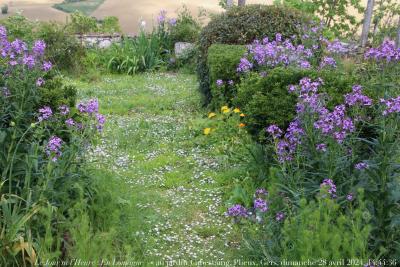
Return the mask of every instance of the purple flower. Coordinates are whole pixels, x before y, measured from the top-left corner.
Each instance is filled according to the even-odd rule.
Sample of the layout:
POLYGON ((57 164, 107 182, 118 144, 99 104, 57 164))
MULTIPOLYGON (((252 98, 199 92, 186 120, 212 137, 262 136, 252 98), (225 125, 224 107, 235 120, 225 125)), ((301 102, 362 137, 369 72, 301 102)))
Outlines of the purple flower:
POLYGON ((77 109, 80 110, 78 111, 82 113, 86 112, 87 108, 87 105, 85 103, 81 102, 79 104, 78 102, 77 109))
POLYGON ((162 24, 166 21, 166 17, 167 11, 163 9, 164 10, 161 10, 157 18, 158 24, 162 24))
POLYGON ((23 64, 27 66, 27 67, 31 69, 32 68, 35 66, 35 58, 31 55, 24 55, 23 60, 22 59, 23 64))
POLYGON ((175 18, 171 18, 169 21, 170 26, 176 26, 177 22, 177 19, 175 18))
POLYGON ((265 196, 268 195, 268 194, 267 190, 263 189, 264 188, 260 188, 256 190, 255 193, 255 197, 265 196))
POLYGON ((237 72, 247 72, 253 68, 253 64, 246 58, 241 58, 240 61, 239 66, 237 68, 237 72))
POLYGON ((305 60, 301 60, 299 64, 300 68, 305 69, 309 69, 311 68, 311 64, 307 61, 305 60))
POLYGON ((358 170, 363 170, 368 168, 369 166, 368 164, 364 162, 360 162, 360 163, 355 164, 355 168, 358 170))
POLYGON ((57 161, 57 160, 62 154, 61 150, 63 141, 62 139, 56 136, 52 136, 49 140, 47 145, 45 149, 46 153, 51 159, 53 162, 57 161))
POLYGON ((276 36, 275 40, 276 38, 276 42, 281 42, 282 40, 282 34, 278 33, 277 32, 276 36))
POLYGON ((39 112, 40 114, 38 118, 39 122, 43 122, 41 121, 48 120, 51 116, 52 118, 53 113, 50 107, 46 106, 45 106, 41 108, 40 107, 39 112))
POLYGON ((40 78, 37 79, 36 84, 37 87, 41 87, 44 83, 45 85, 45 80, 44 79, 40 77, 40 78))
POLYGON ((230 207, 226 213, 227 216, 234 217, 246 217, 248 216, 246 208, 239 204, 237 204, 231 207, 230 207))
MULTIPOLYGON (((290 123, 283 138, 278 141, 276 145, 276 151, 278 158, 280 162, 290 161, 293 159, 293 155, 296 151, 298 146, 301 142, 301 136, 304 135, 304 130, 301 128, 300 121, 296 119, 290 123)), ((272 135, 274 139, 281 137, 282 131, 276 125, 272 125, 267 128, 267 132, 268 132, 272 135)))
POLYGON ((66 120, 65 123, 68 127, 71 127, 75 125, 75 123, 73 119, 71 118, 70 118, 66 120))
POLYGON ((224 81, 220 79, 219 78, 216 82, 216 84, 219 88, 220 87, 224 85, 224 81))
POLYGON ((279 222, 284 220, 285 216, 286 215, 282 212, 280 212, 276 213, 276 217, 275 215, 276 221, 278 221, 279 222))
POLYGON ((329 66, 335 68, 336 68, 336 60, 334 58, 330 57, 324 57, 321 62, 320 64, 320 68, 325 68, 323 67, 329 66))
POLYGON ((98 123, 96 127, 97 127, 98 131, 101 132, 103 128, 106 121, 105 116, 101 114, 96 114, 97 123, 98 123))
POLYGON ((47 72, 48 70, 49 72, 52 68, 52 63, 48 61, 44 61, 46 62, 43 62, 43 66, 42 69, 47 72))
POLYGON ((229 80, 228 83, 231 87, 232 86, 234 85, 234 81, 233 80, 229 80))
POLYGON ((323 135, 331 135, 338 143, 342 143, 349 133, 354 132, 355 128, 353 123, 351 119, 345 116, 345 105, 339 105, 335 107, 333 112, 328 112, 320 114, 319 120, 314 123, 314 128, 321 130, 323 135))
POLYGON ((400 96, 397 97, 385 100, 383 99, 380 100, 380 103, 386 106, 386 108, 383 112, 383 115, 386 116, 392 113, 399 113, 400 111, 400 96))
POLYGON ((59 107, 60 114, 66 116, 64 115, 68 115, 70 111, 69 107, 67 105, 63 105, 59 107))
POLYGON ((98 100, 96 99, 91 99, 86 102, 87 103, 83 102, 78 103, 77 108, 81 113, 86 113, 91 114, 98 113, 99 107, 98 100))
POLYGON ((270 125, 266 130, 274 139, 279 138, 282 136, 282 130, 276 125, 270 125))
POLYGON ((16 39, 12 42, 11 43, 11 47, 13 51, 17 54, 23 54, 26 50, 27 52, 27 47, 26 43, 18 39, 16 39))
POLYGON ((371 106, 373 102, 369 97, 362 94, 362 86, 358 85, 354 85, 352 89, 353 89, 352 93, 350 93, 345 95, 345 103, 350 106, 358 105, 365 106, 371 106))
POLYGON ((319 144, 316 145, 316 150, 325 152, 327 149, 327 145, 323 143, 319 144))
POLYGON ((372 48, 367 51, 366 52, 364 56, 367 59, 374 59, 377 61, 384 61, 388 63, 391 62, 396 62, 400 60, 400 48, 396 48, 395 42, 390 40, 385 40, 380 46, 376 48, 372 48))
POLYGON ((349 193, 346 197, 346 198, 348 201, 352 201, 354 197, 352 193, 349 193))
POLYGON ((38 40, 36 41, 35 41, 32 49, 33 53, 37 56, 43 56, 44 54, 44 53, 46 46, 45 42, 42 40, 38 40))
POLYGON ((0 38, 3 42, 3 40, 7 40, 7 29, 3 26, 1 24, 0 29, 0 38))
POLYGON ((264 199, 258 198, 256 200, 255 198, 254 205, 254 209, 260 212, 267 212, 269 208, 267 203, 264 199))
POLYGON ((99 107, 98 100, 96 99, 90 99, 87 103, 87 107, 86 112, 90 114, 93 113, 97 113, 99 109, 99 107))
POLYGON ((342 54, 347 52, 347 50, 343 45, 338 39, 337 39, 332 42, 327 42, 327 50, 332 53, 342 54))
POLYGON ((327 188, 328 192, 332 198, 336 198, 336 186, 333 181, 334 180, 328 179, 324 179, 320 186, 322 188, 327 188))

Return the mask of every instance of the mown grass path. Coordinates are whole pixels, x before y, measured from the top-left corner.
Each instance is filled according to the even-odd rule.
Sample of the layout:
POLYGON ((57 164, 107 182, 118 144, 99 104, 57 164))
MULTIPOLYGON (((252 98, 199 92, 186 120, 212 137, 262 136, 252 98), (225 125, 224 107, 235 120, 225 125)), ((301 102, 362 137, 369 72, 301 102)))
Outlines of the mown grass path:
POLYGON ((79 84, 81 99, 98 97, 101 107, 101 112, 107 115, 108 120, 101 143, 94 147, 91 153, 99 168, 110 175, 110 179, 123 179, 129 192, 135 196, 135 204, 141 216, 135 228, 127 232, 138 237, 143 255, 143 259, 151 264, 153 260, 227 260, 232 226, 223 214, 225 210, 222 198, 223 188, 223 181, 229 177, 232 171, 231 167, 224 165, 216 153, 214 147, 198 140, 203 140, 201 124, 206 118, 205 110, 200 107, 200 97, 197 91, 197 82, 194 76, 178 74, 145 74, 132 77, 128 76, 104 76, 101 81, 91 83, 73 82, 79 84))

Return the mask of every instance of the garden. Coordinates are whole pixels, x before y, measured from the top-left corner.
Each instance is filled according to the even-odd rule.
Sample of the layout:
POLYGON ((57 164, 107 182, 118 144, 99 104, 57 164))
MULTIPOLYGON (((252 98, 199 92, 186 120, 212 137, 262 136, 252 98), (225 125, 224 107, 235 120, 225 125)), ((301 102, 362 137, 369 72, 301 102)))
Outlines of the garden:
MULTIPOLYGON (((99 20, 88 15, 87 8, 103 1, 90 1, 82 10, 72 11, 66 23, 32 21, 17 13, 0 21, 0 266, 344 266, 400 266, 400 4, 390 0, 373 1, 279 0, 268 6, 221 0, 220 4, 224 11, 217 14, 204 11, 196 16, 185 5, 174 16, 163 10, 159 11, 153 28, 144 20, 139 22, 140 31, 134 36, 124 36, 117 17, 110 16, 99 20), (106 46, 89 45, 79 38, 88 34, 122 36, 106 46)), ((64 1, 65 8, 81 4, 77 1, 64 1)))

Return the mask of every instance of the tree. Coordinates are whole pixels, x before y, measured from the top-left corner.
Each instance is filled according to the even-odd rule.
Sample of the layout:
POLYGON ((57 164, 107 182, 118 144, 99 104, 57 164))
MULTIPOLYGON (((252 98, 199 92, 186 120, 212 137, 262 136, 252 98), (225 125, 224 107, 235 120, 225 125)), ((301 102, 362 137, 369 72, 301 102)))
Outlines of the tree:
POLYGON ((238 6, 244 6, 246 4, 246 0, 238 0, 238 6))
POLYGON ((364 47, 366 46, 370 29, 372 18, 375 1, 373 0, 368 0, 367 7, 365 13, 362 31, 361 38, 361 46, 364 47))

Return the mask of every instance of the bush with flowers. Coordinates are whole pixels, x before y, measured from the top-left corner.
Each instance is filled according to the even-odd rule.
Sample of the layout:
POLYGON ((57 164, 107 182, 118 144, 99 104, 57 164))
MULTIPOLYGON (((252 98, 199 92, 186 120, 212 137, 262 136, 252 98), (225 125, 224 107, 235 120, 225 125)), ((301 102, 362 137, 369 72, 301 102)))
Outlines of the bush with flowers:
MULTIPOLYGON (((267 221, 259 226, 262 235, 269 236, 275 235, 283 237, 284 242, 277 242, 270 239, 262 241, 252 234, 249 244, 258 244, 258 249, 268 253, 259 253, 257 257, 274 260, 307 258, 316 260, 322 257, 328 260, 349 259, 355 255, 363 260, 362 264, 373 264, 368 260, 379 260, 383 258, 397 259, 400 255, 400 248, 397 243, 400 231, 399 217, 400 183, 398 171, 399 147, 399 105, 398 88, 381 82, 379 92, 373 86, 354 84, 350 91, 335 90, 342 95, 336 99, 331 90, 324 90, 325 78, 320 68, 313 76, 309 73, 297 82, 286 86, 286 94, 296 101, 287 104, 295 110, 292 120, 284 127, 271 123, 264 128, 267 138, 265 149, 266 153, 272 153, 274 158, 267 157, 264 163, 271 170, 265 176, 264 184, 269 191, 271 198, 267 204, 281 206, 278 210, 270 209, 267 221), (313 247, 316 243, 325 248, 331 246, 328 254, 313 247), (347 231, 346 241, 341 240, 347 231), (350 247, 340 245, 344 243, 351 244, 350 247), (280 220, 286 220, 284 224, 280 226, 280 220), (271 242, 277 247, 271 249, 271 242), (320 199, 330 198, 328 202, 320 199), (302 216, 309 216, 306 221, 302 216), (319 200, 316 205, 314 199, 319 200)), ((377 48, 372 48, 366 51, 365 58, 384 72, 391 72, 385 68, 392 66, 397 69, 399 50, 388 41, 377 48)), ((255 215, 254 208, 262 203, 255 198, 254 203, 249 201, 231 202, 232 208, 228 209, 228 216, 235 218, 250 219, 255 215), (239 213, 229 211, 238 209, 238 204, 242 205, 239 213)), ((255 67, 264 72, 263 66, 276 63, 275 53, 267 54, 260 58, 256 52, 252 62, 239 65, 240 70, 248 72, 255 67)), ((339 50, 340 44, 328 43, 328 49, 339 50)), ((248 116, 252 116, 251 111, 241 107, 248 116)), ((265 73, 267 78, 274 71, 265 73)), ((253 223, 260 223, 256 216, 253 223)), ((376 82, 383 80, 374 76, 376 82)), ((282 97, 273 101, 282 101, 282 97)), ((331 88, 341 89, 336 85, 331 88)), ((254 72, 251 76, 261 74, 254 72)))
POLYGON ((44 59, 46 44, 41 40, 34 41, 32 47, 23 41, 18 39, 12 41, 8 39, 5 27, 0 27, 0 71, 2 72, 0 102, 0 172, 1 176, 0 191, 1 204, 0 209, 0 228, 2 233, 0 237, 0 266, 15 266, 41 263, 45 256, 55 260, 67 251, 66 244, 73 241, 75 237, 70 235, 68 226, 72 219, 70 213, 74 206, 86 201, 93 189, 93 179, 85 169, 85 150, 98 132, 102 130, 106 118, 99 113, 99 106, 97 100, 93 99, 78 104, 76 108, 72 105, 76 101, 68 93, 49 96, 52 88, 59 86, 71 91, 51 74, 52 64, 44 59))

